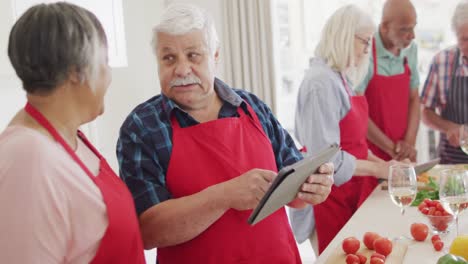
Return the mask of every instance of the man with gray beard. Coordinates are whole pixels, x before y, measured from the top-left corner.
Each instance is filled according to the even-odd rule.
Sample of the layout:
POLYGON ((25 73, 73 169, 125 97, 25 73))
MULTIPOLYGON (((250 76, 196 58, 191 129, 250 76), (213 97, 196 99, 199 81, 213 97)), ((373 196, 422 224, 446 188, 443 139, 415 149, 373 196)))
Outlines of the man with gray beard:
MULTIPOLYGON (((233 89, 215 77, 215 67, 219 57, 218 39, 211 17, 198 8, 190 5, 179 4, 170 6, 163 15, 162 20, 154 29, 153 48, 157 58, 160 83, 162 93, 137 106, 130 114, 121 127, 117 150, 120 167, 120 174, 133 194, 145 248, 149 249, 157 247, 157 263, 301 263, 300 257, 283 207, 252 227, 246 221, 265 193, 278 170, 298 161, 302 158, 288 133, 281 126, 269 108, 254 95, 243 90, 233 89)), ((295 208, 323 202, 330 192, 334 168, 332 164, 323 164, 317 173, 309 176, 295 199, 288 205, 295 208)))

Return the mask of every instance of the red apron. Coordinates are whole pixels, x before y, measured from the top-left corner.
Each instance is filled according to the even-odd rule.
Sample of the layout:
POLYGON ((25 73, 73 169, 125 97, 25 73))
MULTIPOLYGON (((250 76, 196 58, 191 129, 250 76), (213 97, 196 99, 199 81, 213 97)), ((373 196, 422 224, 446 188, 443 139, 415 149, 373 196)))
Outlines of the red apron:
MULTIPOLYGON (((394 142, 404 139, 408 123, 408 118, 410 91, 410 85, 411 71, 408 65, 406 56, 404 59, 404 72, 400 74, 389 76, 379 75, 377 71, 378 65, 375 42, 374 38, 372 47, 373 55, 374 74, 367 87, 365 94, 369 107, 369 116, 380 130, 394 142)), ((368 140, 369 149, 377 156, 386 161, 391 160, 391 156, 386 153, 368 140)))
MULTIPOLYGON (((349 181, 339 186, 332 185, 332 190, 326 201, 318 205, 313 205, 315 218, 318 241, 319 254, 325 249, 331 241, 375 188, 378 184, 377 178, 370 176, 353 176, 349 181)), ((366 160, 368 155, 368 148, 366 140, 368 121, 368 106, 365 96, 353 96, 345 81, 344 83, 345 87, 349 96, 351 108, 345 117, 339 122, 340 130, 340 144, 342 149, 359 159, 366 160)))
POLYGON ((83 142, 99 157, 100 163, 99 174, 95 177, 91 172, 46 118, 36 109, 27 102, 25 111, 50 133, 53 137, 81 167, 100 190, 106 207, 108 220, 108 226, 98 248, 96 254, 91 263, 98 264, 103 263, 119 263, 123 264, 134 263, 136 264, 145 263, 142 241, 135 209, 132 197, 126 186, 112 170, 106 161, 84 136, 79 130, 78 135, 83 142))
MULTIPOLYGON (((230 180, 254 168, 276 171, 276 163, 270 140, 265 134, 256 114, 247 103, 251 117, 238 107, 239 117, 223 118, 184 128, 181 128, 173 115, 171 120, 173 132, 173 147, 166 179, 168 188, 174 199, 198 193, 210 186, 230 180)), ((301 263, 297 247, 283 207, 265 219, 254 226, 250 226, 246 221, 253 210, 239 211, 230 209, 202 233, 190 241, 177 245, 158 249, 157 255, 159 264, 176 264, 197 263, 214 264, 247 263, 251 264, 270 263, 301 263)))

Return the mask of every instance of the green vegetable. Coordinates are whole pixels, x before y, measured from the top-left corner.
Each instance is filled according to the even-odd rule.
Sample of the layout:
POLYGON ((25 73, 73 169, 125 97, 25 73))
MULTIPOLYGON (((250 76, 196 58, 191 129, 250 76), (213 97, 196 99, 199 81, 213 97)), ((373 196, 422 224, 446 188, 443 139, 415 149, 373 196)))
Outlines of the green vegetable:
POLYGON ((455 195, 459 193, 463 193, 464 191, 464 183, 463 181, 459 181, 459 178, 457 174, 456 177, 452 177, 447 179, 447 184, 445 185, 444 192, 445 193, 448 195, 455 195))
POLYGON ((437 264, 466 264, 468 263, 464 258, 450 254, 447 254, 443 256, 437 261, 437 264))
POLYGON ((429 177, 429 181, 426 185, 430 190, 422 190, 418 191, 415 199, 411 205, 412 206, 418 206, 423 200, 427 198, 433 200, 439 200, 439 187, 437 183, 431 178, 433 177, 429 177))

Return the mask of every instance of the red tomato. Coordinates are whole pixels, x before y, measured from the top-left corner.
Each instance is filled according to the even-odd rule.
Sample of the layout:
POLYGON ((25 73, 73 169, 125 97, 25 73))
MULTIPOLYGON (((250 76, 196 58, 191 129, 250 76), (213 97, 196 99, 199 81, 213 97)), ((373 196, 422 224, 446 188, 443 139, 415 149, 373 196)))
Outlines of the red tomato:
POLYGON ((424 202, 428 207, 433 206, 433 201, 430 199, 426 198, 423 200, 423 204, 424 202))
POLYGON ((375 240, 373 245, 376 252, 385 256, 388 256, 392 251, 392 243, 389 239, 381 237, 375 240))
POLYGON ((348 254, 346 257, 346 263, 349 264, 360 264, 360 261, 359 257, 353 254, 348 254))
POLYGON ((354 254, 359 250, 360 246, 360 241, 354 237, 349 237, 345 239, 344 239, 342 243, 342 247, 344 252, 347 254, 354 254))
POLYGON ((364 234, 363 241, 364 243, 367 248, 373 250, 374 248, 373 244, 376 239, 381 237, 381 236, 374 232, 367 232, 364 234))
POLYGON ((429 212, 429 208, 428 207, 424 207, 421 211, 422 214, 427 215, 429 212))
POLYGON ((415 240, 419 241, 423 241, 427 238, 429 230, 428 226, 426 224, 420 223, 413 223, 411 226, 411 234, 415 240))
POLYGON ((386 257, 384 255, 374 252, 371 256, 371 258, 379 258, 385 261, 386 257))
POLYGON ((358 256, 360 261, 360 264, 365 264, 367 260, 367 257, 361 254, 357 253, 356 252, 356 256, 358 256))
POLYGON ((436 209, 441 212, 445 211, 445 210, 442 205, 443 204, 441 204, 438 202, 437 201, 436 209))
POLYGON ((434 242, 442 240, 441 239, 439 235, 434 235, 431 237, 431 241, 434 245, 434 242))
POLYGON ((439 241, 435 241, 433 244, 434 249, 437 251, 441 251, 444 245, 442 241, 438 240, 439 241))
POLYGON ((384 260, 383 260, 379 258, 373 257, 375 258, 371 258, 370 260, 370 264, 383 264, 385 263, 384 260))
POLYGON ((423 202, 419 204, 421 205, 418 206, 419 211, 422 211, 423 208, 427 208, 427 204, 423 202))

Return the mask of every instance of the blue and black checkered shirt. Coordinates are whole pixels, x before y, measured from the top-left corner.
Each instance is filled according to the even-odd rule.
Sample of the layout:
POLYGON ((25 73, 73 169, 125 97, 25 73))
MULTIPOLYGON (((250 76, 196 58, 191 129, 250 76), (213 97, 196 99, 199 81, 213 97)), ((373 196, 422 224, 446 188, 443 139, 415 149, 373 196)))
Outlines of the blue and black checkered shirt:
MULTIPOLYGON (((172 149, 172 131, 170 117, 173 111, 181 127, 193 126, 199 123, 195 120, 172 101, 164 95, 158 95, 136 107, 125 120, 120 130, 120 134, 117 144, 117 153, 120 169, 120 175, 127 185, 133 196, 138 215, 154 205, 171 198, 171 195, 166 187, 166 176, 172 149)), ((278 170, 303 158, 297 149, 292 139, 285 129, 283 129, 267 105, 254 95, 244 90, 233 89, 218 79, 215 79, 215 90, 224 103, 217 118, 233 117, 238 116, 237 110, 239 106, 248 113, 245 101, 249 103, 257 115, 267 136, 271 142, 276 159, 277 168, 278 170)))

